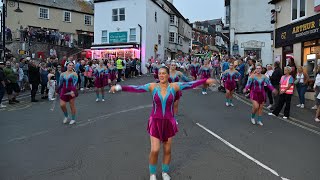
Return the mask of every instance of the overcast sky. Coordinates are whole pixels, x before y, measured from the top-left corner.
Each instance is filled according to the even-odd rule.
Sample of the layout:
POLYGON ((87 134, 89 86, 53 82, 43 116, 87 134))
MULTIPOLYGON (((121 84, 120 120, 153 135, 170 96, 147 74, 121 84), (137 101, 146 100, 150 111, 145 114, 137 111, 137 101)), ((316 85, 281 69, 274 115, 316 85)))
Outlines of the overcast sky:
POLYGON ((190 19, 191 22, 198 21, 216 19, 220 18, 224 16, 224 0, 173 0, 173 2, 176 7, 184 17, 190 19))

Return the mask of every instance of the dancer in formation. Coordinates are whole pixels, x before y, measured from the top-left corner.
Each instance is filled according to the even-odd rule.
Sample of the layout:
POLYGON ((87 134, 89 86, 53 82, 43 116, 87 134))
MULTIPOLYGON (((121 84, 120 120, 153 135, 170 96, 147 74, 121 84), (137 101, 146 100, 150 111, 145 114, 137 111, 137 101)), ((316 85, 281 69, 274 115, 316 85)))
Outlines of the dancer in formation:
POLYGON ((108 68, 108 83, 110 87, 116 85, 118 77, 117 78, 117 73, 118 71, 116 67, 114 65, 114 61, 112 60, 109 67, 108 68))
POLYGON ((96 101, 97 103, 100 99, 100 92, 101 94, 101 99, 103 102, 105 101, 104 96, 104 89, 107 84, 108 81, 107 76, 107 69, 105 65, 104 64, 103 60, 100 60, 97 68, 95 68, 94 72, 95 80, 94 84, 96 89, 96 101))
POLYGON ((163 142, 163 146, 164 152, 162 168, 162 176, 164 180, 170 180, 170 176, 168 174, 169 170, 169 166, 171 159, 171 149, 172 139, 174 135, 178 132, 178 128, 174 119, 174 113, 173 106, 176 93, 181 90, 191 89, 200 85, 205 84, 209 85, 214 83, 214 79, 201 79, 201 80, 184 83, 169 83, 169 70, 166 66, 159 69, 159 83, 152 83, 140 86, 123 86, 117 85, 112 87, 112 91, 124 91, 140 93, 147 92, 151 92, 153 99, 153 108, 149 119, 148 126, 148 131, 150 135, 151 146, 151 150, 149 158, 149 162, 150 180, 156 180, 156 169, 160 147, 161 142, 163 142))
POLYGON ((159 60, 156 60, 156 63, 152 65, 152 69, 154 74, 154 77, 157 83, 159 80, 158 73, 160 68, 163 66, 161 65, 159 60))
POLYGON ((77 96, 77 86, 78 78, 77 73, 73 72, 74 65, 72 61, 65 65, 67 65, 67 71, 61 74, 60 77, 59 83, 59 87, 56 92, 60 94, 60 106, 63 112, 65 117, 63 121, 65 125, 68 121, 68 113, 66 105, 68 101, 69 102, 72 116, 71 115, 71 120, 69 124, 71 125, 75 123, 76 114, 75 99, 77 96))
POLYGON ((197 73, 198 73, 200 68, 200 64, 198 63, 196 58, 194 58, 192 63, 191 63, 189 67, 190 73, 193 78, 193 80, 196 80, 197 78, 197 73))
POLYGON ((240 74, 236 69, 235 71, 234 64, 232 63, 229 64, 229 69, 225 71, 222 75, 222 81, 224 82, 224 86, 226 90, 226 106, 234 106, 232 102, 233 94, 236 87, 237 82, 239 79, 241 75, 240 74))
MULTIPOLYGON (((172 61, 170 67, 170 72, 169 83, 178 82, 180 81, 180 79, 185 82, 189 82, 190 80, 184 74, 179 71, 176 70, 177 68, 176 62, 174 61, 172 61)), ((180 98, 182 95, 182 91, 178 91, 175 96, 174 103, 174 115, 177 115, 178 113, 178 107, 180 98)))
POLYGON ((263 126, 262 119, 263 110, 264 104, 266 100, 266 94, 264 86, 266 85, 273 93, 276 93, 276 91, 272 85, 271 84, 269 80, 265 75, 261 74, 262 68, 261 64, 257 64, 256 67, 255 74, 252 74, 249 78, 246 86, 244 90, 243 90, 245 94, 247 92, 246 91, 250 90, 250 98, 252 102, 253 106, 252 108, 251 121, 252 124, 256 124, 256 120, 255 119, 256 115, 258 115, 257 119, 257 123, 261 126, 263 126))
MULTIPOLYGON (((204 64, 199 70, 199 73, 197 74, 201 75, 201 79, 203 79, 210 78, 211 76, 211 71, 213 70, 211 66, 210 65, 208 60, 206 60, 205 59, 204 64)), ((205 83, 203 86, 202 93, 203 95, 207 94, 207 89, 208 87, 205 83)))

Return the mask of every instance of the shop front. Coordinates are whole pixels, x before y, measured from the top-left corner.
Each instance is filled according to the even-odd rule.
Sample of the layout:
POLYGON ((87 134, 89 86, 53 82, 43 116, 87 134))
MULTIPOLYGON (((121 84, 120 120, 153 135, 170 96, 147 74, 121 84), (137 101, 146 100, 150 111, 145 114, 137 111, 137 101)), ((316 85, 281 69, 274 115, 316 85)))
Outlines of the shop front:
MULTIPOLYGON (((314 80, 316 69, 320 62, 320 14, 318 14, 305 19, 305 20, 290 24, 286 26, 276 29, 275 34, 275 48, 278 53, 277 49, 281 48, 282 54, 275 54, 276 57, 282 57, 277 60, 280 60, 282 64, 282 67, 286 66, 288 62, 288 58, 292 58, 295 60, 296 66, 303 66, 305 70, 309 75, 312 81, 314 80)), ((309 89, 313 89, 311 84, 309 89)))
POLYGON ((133 43, 121 43, 117 44, 112 44, 98 45, 94 45, 91 47, 92 59, 115 59, 116 57, 121 58, 136 58, 140 59, 140 48, 139 44, 133 43))

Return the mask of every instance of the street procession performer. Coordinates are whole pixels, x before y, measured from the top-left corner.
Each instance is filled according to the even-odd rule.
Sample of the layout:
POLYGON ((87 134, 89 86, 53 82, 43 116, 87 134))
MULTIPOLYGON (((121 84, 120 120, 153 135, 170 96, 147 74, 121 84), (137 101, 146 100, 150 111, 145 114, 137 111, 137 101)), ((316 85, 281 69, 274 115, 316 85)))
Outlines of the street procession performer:
POLYGON ((262 119, 263 109, 266 98, 265 86, 270 89, 273 93, 278 93, 275 89, 271 84, 270 80, 265 75, 261 74, 262 69, 262 65, 261 64, 257 64, 256 66, 255 73, 250 76, 248 80, 247 84, 244 90, 243 90, 245 94, 249 89, 250 91, 250 98, 252 101, 252 106, 251 122, 252 124, 256 124, 255 116, 258 114, 257 120, 257 124, 261 126, 263 126, 262 119))
MULTIPOLYGON (((200 67, 198 74, 201 75, 201 79, 211 78, 209 77, 211 77, 211 73, 213 69, 210 65, 208 60, 205 60, 204 63, 204 65, 200 67)), ((202 94, 205 95, 207 94, 207 90, 208 86, 205 84, 203 85, 202 94)))
POLYGON ((60 105, 61 109, 63 112, 65 117, 63 121, 65 125, 68 121, 68 113, 66 105, 68 101, 69 102, 71 111, 71 118, 70 125, 75 124, 76 110, 75 104, 75 100, 78 95, 77 90, 78 77, 77 73, 73 71, 74 65, 72 61, 65 65, 67 65, 67 71, 63 73, 60 75, 59 86, 56 93, 60 94, 60 105))
POLYGON ((159 76, 159 83, 150 83, 145 85, 139 86, 123 86, 117 85, 112 87, 112 92, 121 90, 123 91, 139 93, 151 92, 153 97, 153 106, 149 120, 147 130, 150 135, 151 147, 151 151, 149 157, 149 162, 150 180, 156 180, 156 169, 160 147, 161 142, 163 143, 163 147, 164 151, 162 169, 162 176, 164 180, 170 180, 171 178, 168 174, 169 170, 169 166, 171 159, 171 149, 172 139, 178 131, 177 125, 174 119, 174 112, 173 107, 176 94, 178 91, 183 90, 192 89, 203 84, 209 85, 213 85, 215 81, 212 79, 203 79, 196 81, 180 83, 169 83, 169 79, 170 73, 168 67, 161 67, 158 74, 159 76))
MULTIPOLYGON (((190 80, 181 72, 176 70, 177 68, 176 62, 175 61, 171 61, 170 66, 170 72, 169 83, 179 82, 180 80, 180 79, 185 82, 190 82, 190 80)), ((174 103, 174 115, 177 116, 178 112, 178 107, 180 98, 182 95, 182 91, 178 91, 175 96, 174 103)), ((175 119, 177 122, 178 123, 176 116, 175 119)))
POLYGON ((234 91, 236 88, 236 84, 239 79, 241 75, 240 74, 236 69, 235 71, 234 64, 232 63, 229 64, 229 69, 224 72, 223 71, 222 78, 223 83, 224 81, 224 86, 226 90, 226 106, 234 106, 232 102, 233 95, 234 91))
POLYGON ((99 60, 99 64, 97 68, 95 68, 94 73, 93 73, 95 77, 95 82, 94 82, 96 93, 96 102, 99 102, 100 98, 100 95, 99 95, 101 92, 101 101, 105 102, 104 96, 105 98, 104 89, 105 87, 108 83, 107 69, 102 60, 99 60))

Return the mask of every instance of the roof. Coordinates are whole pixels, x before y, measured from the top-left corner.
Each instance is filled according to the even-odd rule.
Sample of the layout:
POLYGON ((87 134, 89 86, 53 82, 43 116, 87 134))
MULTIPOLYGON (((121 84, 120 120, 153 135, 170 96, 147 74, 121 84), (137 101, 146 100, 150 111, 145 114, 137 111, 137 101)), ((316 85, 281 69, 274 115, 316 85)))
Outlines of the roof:
POLYGON ((191 26, 191 25, 188 19, 184 18, 184 17, 179 11, 178 9, 177 11, 177 9, 173 4, 166 0, 162 1, 173 11, 176 15, 184 20, 187 24, 191 26))
POLYGON ((51 8, 55 8, 59 9, 68 10, 76 12, 80 12, 88 14, 94 14, 94 8, 93 3, 89 2, 91 1, 81 0, 20 0, 20 2, 25 3, 32 4, 49 7, 51 8))
POLYGON ((267 3, 269 4, 275 4, 283 0, 272 0, 267 3))

